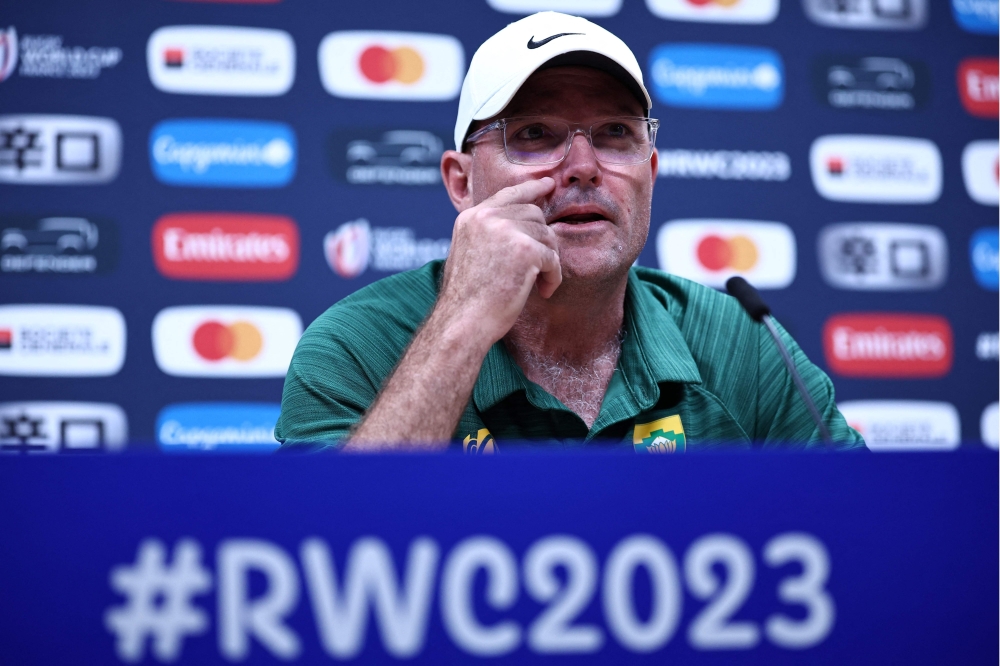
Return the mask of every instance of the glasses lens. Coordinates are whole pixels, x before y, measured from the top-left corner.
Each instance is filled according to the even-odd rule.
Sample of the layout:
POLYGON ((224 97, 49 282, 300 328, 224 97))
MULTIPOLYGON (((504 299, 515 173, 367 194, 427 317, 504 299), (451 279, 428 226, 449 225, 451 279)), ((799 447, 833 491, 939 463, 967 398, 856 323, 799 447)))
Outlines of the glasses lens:
POLYGON ((564 156, 566 140, 569 132, 569 125, 548 119, 540 118, 519 118, 507 120, 505 126, 505 145, 508 158, 514 163, 527 165, 559 162, 564 156))
POLYGON ((650 124, 646 119, 616 118, 592 126, 592 143, 597 159, 602 162, 613 164, 631 164, 644 162, 650 157, 652 150, 652 133, 650 124))

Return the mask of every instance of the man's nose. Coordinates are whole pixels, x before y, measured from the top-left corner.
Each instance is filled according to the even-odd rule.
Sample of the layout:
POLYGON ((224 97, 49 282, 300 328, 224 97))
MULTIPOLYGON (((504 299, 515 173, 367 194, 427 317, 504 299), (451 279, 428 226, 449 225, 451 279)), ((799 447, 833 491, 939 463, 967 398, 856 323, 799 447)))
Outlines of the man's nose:
POLYGON ((600 186, 602 177, 602 170, 595 153, 587 137, 583 132, 578 130, 572 135, 569 152, 562 164, 559 172, 564 185, 581 184, 585 183, 600 186))

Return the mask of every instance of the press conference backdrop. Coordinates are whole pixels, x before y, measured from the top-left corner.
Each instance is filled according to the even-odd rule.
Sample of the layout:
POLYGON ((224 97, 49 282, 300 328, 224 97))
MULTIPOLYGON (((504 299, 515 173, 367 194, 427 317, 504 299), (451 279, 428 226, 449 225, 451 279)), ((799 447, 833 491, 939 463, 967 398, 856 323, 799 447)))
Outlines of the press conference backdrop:
POLYGON ((475 47, 507 23, 536 10, 556 9, 589 17, 625 39, 640 61, 662 129, 649 241, 638 262, 716 287, 737 272, 759 287, 806 353, 832 376, 841 408, 874 449, 998 446, 998 52, 996 0, 451 0, 141 2, 5 2, 0 21, 0 448, 7 452, 116 450, 129 446, 185 450, 271 450, 284 374, 301 330, 330 305, 373 281, 447 255, 454 216, 436 166, 451 140, 461 82, 475 47))

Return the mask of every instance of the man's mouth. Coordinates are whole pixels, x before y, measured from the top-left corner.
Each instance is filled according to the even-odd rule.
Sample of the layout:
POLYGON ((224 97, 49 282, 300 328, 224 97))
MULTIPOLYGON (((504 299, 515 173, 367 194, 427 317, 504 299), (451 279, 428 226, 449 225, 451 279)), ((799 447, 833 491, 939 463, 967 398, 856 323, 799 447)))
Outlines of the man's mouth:
POLYGON ((563 215, 559 217, 552 219, 549 224, 563 223, 572 225, 603 221, 608 221, 608 219, 604 214, 597 212, 587 212, 585 213, 578 213, 563 215))

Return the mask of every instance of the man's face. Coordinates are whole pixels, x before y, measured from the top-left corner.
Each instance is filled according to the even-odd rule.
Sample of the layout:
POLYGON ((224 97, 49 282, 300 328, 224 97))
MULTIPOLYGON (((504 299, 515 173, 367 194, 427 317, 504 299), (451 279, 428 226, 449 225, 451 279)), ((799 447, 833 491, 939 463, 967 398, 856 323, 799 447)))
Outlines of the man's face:
MULTIPOLYGON (((608 165, 598 162, 584 134, 575 134, 571 148, 564 161, 556 165, 527 166, 510 163, 504 154, 502 131, 489 133, 473 145, 470 183, 474 206, 504 188, 528 180, 550 176, 557 182, 554 191, 538 204, 558 238, 563 280, 597 282, 617 279, 624 275, 643 249, 649 230, 652 189, 656 174, 657 158, 655 152, 650 162, 634 165, 608 165)), ((607 73, 589 67, 558 67, 535 72, 498 117, 546 116, 587 127, 604 118, 616 116, 644 116, 643 107, 623 85, 607 73)))

